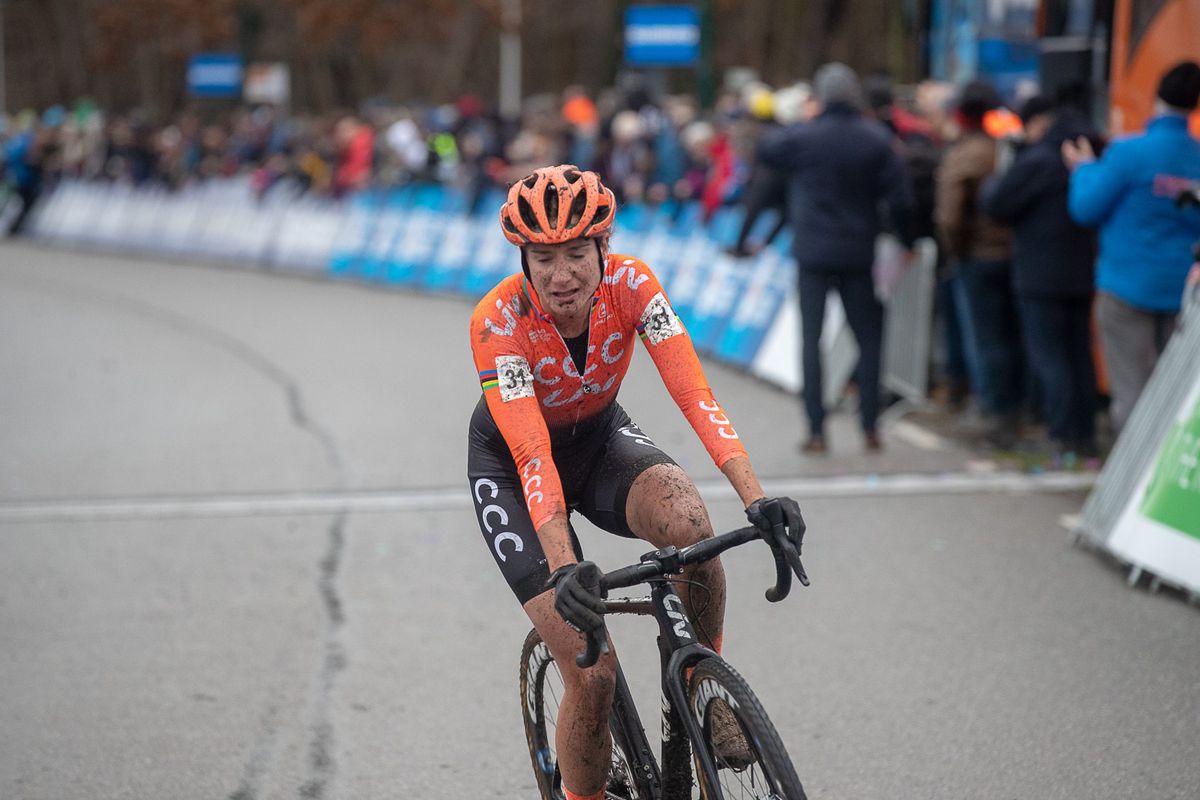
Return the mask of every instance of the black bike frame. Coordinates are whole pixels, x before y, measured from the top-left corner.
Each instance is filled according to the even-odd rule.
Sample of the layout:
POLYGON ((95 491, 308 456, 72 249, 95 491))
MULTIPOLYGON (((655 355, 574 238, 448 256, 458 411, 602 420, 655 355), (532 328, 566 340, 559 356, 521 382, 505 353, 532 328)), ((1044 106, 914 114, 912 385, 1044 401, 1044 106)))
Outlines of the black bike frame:
MULTIPOLYGON (((616 601, 608 604, 607 613, 654 615, 660 630, 658 641, 660 653, 662 705, 662 729, 661 772, 643 728, 624 674, 619 665, 611 720, 628 745, 624 751, 640 794, 662 800, 689 800, 691 792, 693 742, 701 742, 703 734, 700 725, 693 715, 682 711, 687 708, 686 671, 703 659, 717 655, 713 650, 699 643, 681 599, 668 577, 650 579, 651 595, 648 601, 616 601)), ((710 786, 709 800, 720 800, 716 766, 706 748, 694 748, 694 755, 710 786)))
MULTIPOLYGON (((643 556, 639 563, 594 577, 603 591, 648 583, 652 589, 650 598, 607 601, 605 613, 653 615, 658 621, 663 715, 662 771, 655 761, 619 662, 611 721, 615 730, 624 738, 624 751, 640 795, 657 800, 689 800, 692 774, 689 755, 693 755, 709 787, 706 800, 723 800, 713 759, 707 748, 688 745, 704 741, 700 723, 687 709, 687 670, 706 658, 718 655, 699 643, 683 603, 669 577, 680 574, 687 565, 705 562, 736 546, 762 537, 757 528, 746 527, 679 549, 669 546, 643 556)), ((789 594, 793 571, 804 585, 809 584, 797 550, 782 534, 782 516, 771 521, 777 524, 778 544, 772 548, 776 567, 776 583, 765 595, 770 602, 778 602, 789 594)), ((585 652, 575 659, 581 669, 593 665, 606 646, 604 629, 587 636, 585 652)))

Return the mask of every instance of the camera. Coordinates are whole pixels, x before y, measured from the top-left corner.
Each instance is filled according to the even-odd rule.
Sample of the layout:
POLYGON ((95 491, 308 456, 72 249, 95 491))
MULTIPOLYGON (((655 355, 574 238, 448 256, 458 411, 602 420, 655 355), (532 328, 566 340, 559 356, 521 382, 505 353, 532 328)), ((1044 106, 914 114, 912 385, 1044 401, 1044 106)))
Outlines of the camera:
POLYGON ((1194 182, 1176 196, 1175 203, 1178 208, 1186 208, 1190 206, 1195 206, 1200 207, 1200 182, 1194 182))

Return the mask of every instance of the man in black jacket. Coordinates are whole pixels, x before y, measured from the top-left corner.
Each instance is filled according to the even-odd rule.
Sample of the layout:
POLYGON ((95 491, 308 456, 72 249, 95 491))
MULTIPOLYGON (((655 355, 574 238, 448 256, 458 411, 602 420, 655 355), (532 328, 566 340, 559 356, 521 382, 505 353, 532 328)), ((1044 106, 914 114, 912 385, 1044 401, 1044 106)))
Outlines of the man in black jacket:
POLYGON ((1013 226, 1013 280, 1021 332, 1030 364, 1038 382, 1052 445, 1057 451, 1089 454, 1095 449, 1094 422, 1097 404, 1096 378, 1091 345, 1091 316, 1096 248, 1094 234, 1074 223, 1068 212, 1069 171, 1062 161, 1061 144, 1091 133, 1084 115, 1070 107, 1060 107, 1046 97, 1033 97, 1022 108, 1026 145, 1005 173, 995 175, 983 186, 982 207, 993 219, 1013 226))
POLYGON ((889 130, 860 113, 861 93, 857 75, 847 66, 833 62, 819 68, 814 80, 814 91, 823 111, 812 122, 784 129, 763 141, 758 154, 768 166, 786 175, 788 213, 794 236, 793 252, 798 265, 803 341, 804 398, 811 433, 803 448, 806 453, 826 452, 820 343, 827 293, 836 287, 861 353, 857 372, 861 422, 868 450, 881 447, 877 431, 884 309, 875 294, 872 276, 876 239, 884 226, 881 203, 906 248, 912 246, 909 223, 913 194, 901 159, 893 147, 889 130))

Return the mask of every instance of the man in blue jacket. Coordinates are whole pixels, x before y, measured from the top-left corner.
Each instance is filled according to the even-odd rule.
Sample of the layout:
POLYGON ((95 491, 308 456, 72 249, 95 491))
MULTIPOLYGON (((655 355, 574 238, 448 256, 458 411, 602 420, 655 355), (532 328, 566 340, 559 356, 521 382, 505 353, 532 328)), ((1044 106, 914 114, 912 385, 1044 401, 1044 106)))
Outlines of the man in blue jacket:
POLYGON ((1097 314, 1109 380, 1114 424, 1118 430, 1125 424, 1175 326, 1191 258, 1191 244, 1200 237, 1200 209, 1179 210, 1174 201, 1184 188, 1200 179, 1200 142, 1188 135, 1187 117, 1200 101, 1200 64, 1182 61, 1163 76, 1158 87, 1154 116, 1144 134, 1115 141, 1097 161, 1087 140, 1063 143, 1062 156, 1072 173, 1069 198, 1070 214, 1082 225, 1099 228, 1100 255, 1097 264, 1097 314))
POLYGON ((814 91, 823 111, 811 122, 786 128, 761 141, 758 155, 767 166, 786 175, 788 214, 794 237, 793 253, 798 264, 803 343, 804 400, 811 432, 803 448, 808 453, 824 453, 827 448, 824 426, 823 385, 819 343, 828 291, 837 288, 861 354, 857 371, 861 422, 868 451, 880 449, 877 428, 884 309, 875 294, 872 272, 876 240, 885 222, 879 210, 882 202, 905 247, 912 248, 909 221, 913 203, 909 179, 886 127, 860 113, 861 91, 857 75, 844 64, 832 63, 821 67, 814 77, 814 91))
POLYGON ((1013 227, 1012 287, 1017 301, 1019 325, 1028 360, 1041 388, 1042 410, 1055 453, 1092 454, 1097 391, 1091 341, 1091 322, 1096 248, 1094 233, 1077 225, 1068 214, 1068 187, 1070 175, 1061 158, 1061 144, 1092 132, 1082 112, 1039 95, 1027 101, 1020 111, 1025 133, 1025 145, 1007 170, 992 177, 983 186, 982 208, 992 219, 1013 227))

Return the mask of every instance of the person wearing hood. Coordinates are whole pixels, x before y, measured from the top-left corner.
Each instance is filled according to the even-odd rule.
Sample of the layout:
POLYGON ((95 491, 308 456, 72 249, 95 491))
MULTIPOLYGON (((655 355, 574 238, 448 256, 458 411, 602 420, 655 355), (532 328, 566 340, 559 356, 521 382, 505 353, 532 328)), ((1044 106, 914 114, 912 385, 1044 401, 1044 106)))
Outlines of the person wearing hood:
POLYGON ((1091 321, 1096 245, 1094 233, 1076 224, 1068 212, 1070 174, 1060 155, 1061 144, 1092 133, 1084 114, 1042 95, 1027 100, 1020 112, 1025 132, 1025 145, 1007 170, 984 183, 981 199, 983 211, 999 223, 1013 226, 1012 278, 1021 334, 1029 364, 1041 389, 1042 408, 1054 453, 1089 455, 1095 451, 1096 377, 1091 344, 1091 321))
POLYGON ((875 293, 872 272, 876 239, 885 226, 893 228, 911 256, 913 199, 910 181, 887 129, 862 114, 862 91, 857 75, 843 63, 823 65, 814 76, 814 91, 822 112, 809 124, 786 127, 763 139, 758 155, 768 167, 786 176, 788 218, 794 235, 793 252, 797 263, 802 325, 803 395, 811 433, 801 448, 806 454, 826 453, 820 341, 828 291, 837 290, 861 354, 856 372, 860 401, 859 412, 867 451, 878 451, 882 445, 877 431, 884 310, 875 293))

